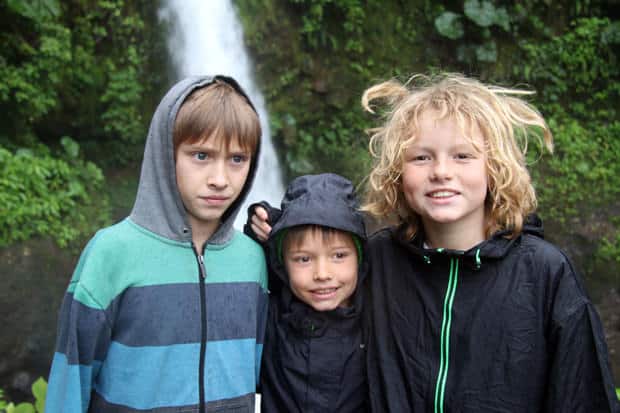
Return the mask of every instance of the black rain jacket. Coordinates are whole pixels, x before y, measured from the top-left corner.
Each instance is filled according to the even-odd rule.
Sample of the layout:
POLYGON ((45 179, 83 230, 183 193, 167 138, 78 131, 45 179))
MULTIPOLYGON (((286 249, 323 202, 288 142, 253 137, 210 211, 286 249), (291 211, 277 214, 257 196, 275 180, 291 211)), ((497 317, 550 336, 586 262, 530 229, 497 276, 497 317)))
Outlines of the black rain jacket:
POLYGON ((376 412, 503 412, 547 412, 586 413, 619 411, 601 322, 574 268, 562 251, 542 239, 542 223, 533 217, 520 236, 509 240, 501 232, 466 252, 423 248, 423 233, 410 240, 405 240, 404 227, 382 230, 369 239, 370 264, 365 309, 370 333, 367 344, 370 409, 376 412))
MULTIPOLYGON (((274 225, 268 244, 270 272, 278 278, 269 284, 276 292, 270 296, 268 322, 262 360, 260 385, 262 411, 266 413, 279 412, 294 413, 367 412, 367 389, 365 371, 365 351, 362 339, 361 320, 362 295, 357 287, 350 307, 326 312, 318 312, 296 298, 288 287, 289 281, 278 251, 279 233, 288 228, 299 225, 314 224, 339 229, 356 235, 363 245, 366 241, 364 223, 350 182, 336 174, 304 175, 291 182, 283 199, 281 214, 274 225)), ((358 287, 364 278, 366 261, 363 256, 359 268, 358 287)), ((268 208, 271 222, 278 212, 263 203, 268 208)))

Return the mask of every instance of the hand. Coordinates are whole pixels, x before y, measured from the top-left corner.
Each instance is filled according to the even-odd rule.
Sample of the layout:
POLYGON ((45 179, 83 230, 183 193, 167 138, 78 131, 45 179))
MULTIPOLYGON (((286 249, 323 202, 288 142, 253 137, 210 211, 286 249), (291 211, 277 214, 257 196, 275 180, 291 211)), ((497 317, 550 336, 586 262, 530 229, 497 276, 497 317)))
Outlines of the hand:
POLYGON ((272 229, 272 228, 268 223, 268 215, 266 210, 262 206, 258 206, 254 209, 254 213, 251 218, 251 227, 254 232, 259 239, 263 242, 267 240, 272 229))

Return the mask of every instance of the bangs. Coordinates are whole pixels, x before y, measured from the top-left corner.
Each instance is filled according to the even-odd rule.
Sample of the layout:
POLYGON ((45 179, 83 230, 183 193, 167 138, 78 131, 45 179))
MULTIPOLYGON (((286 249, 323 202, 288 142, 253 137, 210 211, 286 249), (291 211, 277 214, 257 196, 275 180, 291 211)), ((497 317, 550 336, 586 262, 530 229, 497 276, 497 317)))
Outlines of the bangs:
POLYGON ((179 145, 185 142, 192 143, 198 143, 214 137, 222 140, 222 145, 225 141, 229 149, 233 142, 238 144, 242 150, 254 155, 257 150, 261 133, 261 129, 258 116, 245 97, 241 95, 230 85, 217 79, 215 82, 203 88, 198 89, 190 94, 180 108, 176 118, 173 135, 175 154, 179 145))
POLYGON ((287 230, 283 240, 283 247, 285 252, 295 248, 299 248, 303 243, 307 237, 321 235, 323 243, 328 244, 332 243, 336 239, 343 238, 352 239, 349 233, 329 227, 316 225, 303 225, 292 227, 287 230))

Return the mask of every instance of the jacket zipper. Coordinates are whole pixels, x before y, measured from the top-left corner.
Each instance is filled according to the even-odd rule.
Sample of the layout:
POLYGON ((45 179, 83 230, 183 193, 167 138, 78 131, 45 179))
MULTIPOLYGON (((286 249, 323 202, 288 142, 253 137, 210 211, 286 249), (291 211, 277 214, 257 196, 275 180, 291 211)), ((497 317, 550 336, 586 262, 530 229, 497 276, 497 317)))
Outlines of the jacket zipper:
POLYGON ((448 284, 445 295, 443 309, 443 315, 441 333, 441 341, 440 364, 435 390, 434 407, 434 413, 443 413, 444 409, 444 399, 449 363, 450 334, 452 310, 453 303, 458 280, 458 259, 451 257, 450 264, 450 271, 448 284))
POLYGON ((200 303, 201 317, 201 334, 200 351, 198 376, 199 388, 199 413, 205 413, 205 403, 204 380, 206 350, 207 328, 207 313, 205 293, 206 288, 205 284, 206 272, 203 255, 199 255, 194 245, 193 248, 198 262, 199 272, 200 303))

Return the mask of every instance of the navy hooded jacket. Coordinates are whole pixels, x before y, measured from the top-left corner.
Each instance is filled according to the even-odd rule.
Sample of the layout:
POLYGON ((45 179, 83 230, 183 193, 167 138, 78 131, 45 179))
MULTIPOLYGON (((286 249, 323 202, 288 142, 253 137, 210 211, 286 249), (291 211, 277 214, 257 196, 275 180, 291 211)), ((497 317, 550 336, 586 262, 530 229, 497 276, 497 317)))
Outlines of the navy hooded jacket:
POLYGON ((403 227, 382 230, 369 239, 370 274, 364 309, 368 311, 369 335, 367 344, 369 397, 372 412, 397 412, 451 413, 460 412, 554 412, 587 413, 619 411, 601 322, 573 266, 562 251, 542 239, 542 223, 534 218, 525 227, 523 233, 512 239, 500 232, 468 251, 423 248, 424 233, 408 240, 403 227))
MULTIPOLYGON (((362 295, 357 287, 350 307, 323 312, 319 312, 297 299, 290 290, 288 277, 279 255, 279 233, 294 226, 311 224, 330 227, 353 234, 364 244, 366 239, 364 223, 350 181, 334 174, 300 176, 290 184, 282 201, 281 214, 274 226, 268 244, 271 275, 276 278, 271 285, 276 292, 270 296, 267 330, 264 347, 260 381, 263 412, 341 413, 366 411, 367 391, 364 364, 365 354, 361 328, 362 295)), ((359 267, 358 287, 364 277, 365 259, 359 267)), ((272 223, 277 212, 272 209, 269 213, 272 223)))

